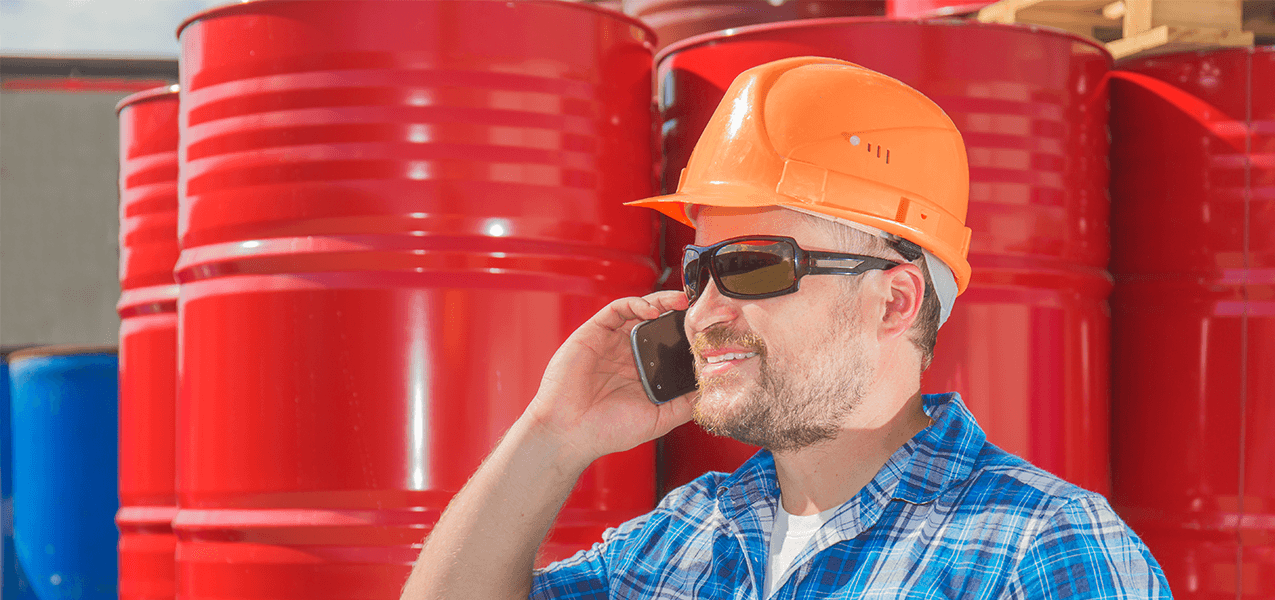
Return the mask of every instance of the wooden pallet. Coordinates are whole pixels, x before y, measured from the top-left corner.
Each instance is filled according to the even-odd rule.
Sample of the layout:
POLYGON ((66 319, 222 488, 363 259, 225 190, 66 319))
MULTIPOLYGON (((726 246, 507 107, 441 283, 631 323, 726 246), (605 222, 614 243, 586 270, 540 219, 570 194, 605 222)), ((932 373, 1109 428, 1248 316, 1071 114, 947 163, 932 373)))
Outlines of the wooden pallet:
POLYGON ((1109 37, 1121 28, 1121 21, 1119 17, 1108 16, 1104 10, 1113 0, 1002 0, 979 10, 978 21, 995 23, 1044 25, 1099 40, 1109 37))
POLYGON ((1154 54, 1224 47, 1254 45, 1255 30, 1275 33, 1275 18, 1267 8, 1275 9, 1275 3, 1259 2, 1244 3, 1240 0, 1001 0, 981 10, 977 18, 982 22, 1023 23, 1056 27, 1103 42, 1116 59, 1154 54))

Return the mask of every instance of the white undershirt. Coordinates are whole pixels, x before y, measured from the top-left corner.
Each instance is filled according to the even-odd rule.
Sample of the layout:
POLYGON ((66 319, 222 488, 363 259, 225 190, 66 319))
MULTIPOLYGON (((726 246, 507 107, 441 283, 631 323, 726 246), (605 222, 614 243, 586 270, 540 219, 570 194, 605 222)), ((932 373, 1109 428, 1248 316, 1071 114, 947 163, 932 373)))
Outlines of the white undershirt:
POLYGON ((819 529, 833 514, 836 508, 807 516, 792 515, 785 510, 780 502, 778 508, 769 546, 767 574, 764 582, 765 590, 763 598, 768 598, 781 586, 780 578, 810 541, 819 529))

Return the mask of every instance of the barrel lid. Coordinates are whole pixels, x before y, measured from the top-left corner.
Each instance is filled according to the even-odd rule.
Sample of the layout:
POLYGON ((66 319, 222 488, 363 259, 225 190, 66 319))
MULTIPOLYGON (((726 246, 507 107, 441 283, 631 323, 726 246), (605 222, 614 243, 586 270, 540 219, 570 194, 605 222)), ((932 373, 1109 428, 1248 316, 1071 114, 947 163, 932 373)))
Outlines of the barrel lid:
POLYGON ((114 346, 72 345, 50 345, 46 346, 34 346, 15 351, 8 355, 7 359, 10 364, 23 360, 46 357, 103 354, 118 354, 118 348, 114 346))
MULTIPOLYGON (((656 33, 649 25, 637 18, 619 11, 585 2, 565 2, 561 0, 518 0, 518 4, 537 4, 564 8, 593 11, 628 23, 643 30, 652 46, 658 41, 656 33)), ((176 35, 178 39, 185 28, 196 21, 209 17, 254 10, 256 6, 265 3, 300 2, 310 3, 315 0, 241 0, 243 1, 222 5, 197 12, 185 19, 176 29, 176 35)), ((468 1, 478 3, 490 4, 491 0, 446 0, 450 2, 468 1)), ((514 1, 507 4, 513 5, 514 1)))
POLYGON ((147 101, 164 98, 178 94, 180 85, 175 84, 157 87, 132 94, 126 97, 117 103, 115 110, 117 115, 127 106, 147 101))
POLYGON ((1193 49, 1147 55, 1135 54, 1119 59, 1116 65, 1116 70, 1123 70, 1136 69, 1138 64, 1170 61, 1189 60, 1199 60, 1205 57, 1236 53, 1241 54, 1262 54, 1275 53, 1275 45, 1256 45, 1252 46, 1225 46, 1193 49))
MULTIPOLYGON (((1115 62, 1110 53, 1103 44, 1077 34, 1046 26, 1015 24, 985 23, 974 20, 948 17, 907 19, 875 17, 840 17, 801 19, 744 26, 698 35, 681 40, 662 49, 655 57, 656 69, 669 56, 697 46, 708 45, 731 40, 735 38, 747 39, 754 36, 762 36, 773 31, 803 31, 812 29, 853 25, 880 25, 942 27, 961 27, 973 29, 991 29, 1014 30, 1035 34, 1063 37, 1092 46, 1107 58, 1109 64, 1115 62)), ((851 60, 851 57, 832 57, 851 60)))
POLYGON ((574 2, 563 2, 560 0, 553 0, 549 2, 540 2, 544 4, 564 5, 581 10, 587 10, 597 12, 609 17, 629 23, 632 26, 642 29, 647 35, 648 39, 654 48, 657 41, 658 36, 654 29, 646 22, 634 16, 595 3, 578 1, 574 2))
POLYGON ((7 362, 10 355, 21 350, 33 347, 33 345, 27 344, 21 344, 17 345, 8 345, 0 346, 0 361, 7 362))
POLYGON ((242 0, 244 1, 230 3, 219 6, 215 6, 192 14, 179 24, 175 32, 176 37, 180 40, 181 35, 184 29, 196 21, 215 15, 226 14, 231 14, 252 9, 257 5, 263 2, 278 2, 287 0, 242 0))

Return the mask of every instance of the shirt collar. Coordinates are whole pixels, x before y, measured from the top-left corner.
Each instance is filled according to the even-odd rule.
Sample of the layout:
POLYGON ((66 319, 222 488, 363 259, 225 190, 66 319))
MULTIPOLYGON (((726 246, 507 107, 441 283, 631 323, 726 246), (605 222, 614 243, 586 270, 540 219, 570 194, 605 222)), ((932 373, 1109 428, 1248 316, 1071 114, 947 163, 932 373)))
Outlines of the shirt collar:
MULTIPOLYGON (((923 396, 923 410, 934 422, 896 451, 867 486, 842 506, 832 519, 841 520, 848 516, 854 523, 849 528, 861 531, 871 526, 892 498, 916 504, 930 503, 947 489, 967 478, 986 441, 986 436, 956 392, 923 396)), ((723 517, 747 530, 754 528, 768 533, 778 504, 779 488, 772 454, 763 448, 719 484, 718 501, 723 517)))
POLYGON ((968 478, 978 457, 986 443, 987 437, 956 392, 923 396, 923 409, 934 423, 916 435, 909 443, 914 445, 914 450, 892 495, 893 498, 916 504, 931 503, 947 489, 968 478))
MULTIPOLYGON (((855 538, 875 525, 892 499, 918 504, 931 503, 945 490, 968 477, 985 441, 985 436, 956 393, 923 396, 923 409, 933 422, 896 451, 868 484, 853 497, 837 509, 830 520, 816 533, 813 543, 800 552, 793 565, 804 564, 812 556, 841 541, 855 538)), ((763 448, 722 482, 717 489, 717 506, 723 527, 740 540, 756 586, 760 589, 767 564, 768 540, 774 526, 780 495, 773 455, 763 448)))
POLYGON ((729 476, 720 482, 717 495, 719 507, 724 517, 730 521, 738 521, 742 513, 750 509, 755 509, 764 504, 769 516, 772 520, 780 492, 773 455, 769 450, 761 449, 729 476))

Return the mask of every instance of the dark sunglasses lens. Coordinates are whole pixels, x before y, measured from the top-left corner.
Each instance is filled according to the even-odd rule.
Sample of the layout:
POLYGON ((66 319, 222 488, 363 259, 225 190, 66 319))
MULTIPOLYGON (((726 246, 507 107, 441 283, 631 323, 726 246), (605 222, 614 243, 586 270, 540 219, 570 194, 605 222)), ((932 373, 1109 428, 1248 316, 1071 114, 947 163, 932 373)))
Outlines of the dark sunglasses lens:
POLYGON ((796 281, 794 249, 787 243, 761 240, 740 242, 722 247, 712 259, 720 282, 727 292, 744 295, 760 295, 776 293, 792 288, 796 281))
MULTIPOLYGON (((682 272, 684 291, 687 295, 688 299, 692 301, 697 298, 703 287, 703 282, 701 276, 699 253, 693 250, 687 249, 684 253, 682 264, 682 272)), ((703 275, 708 276, 707 271, 703 275)))

